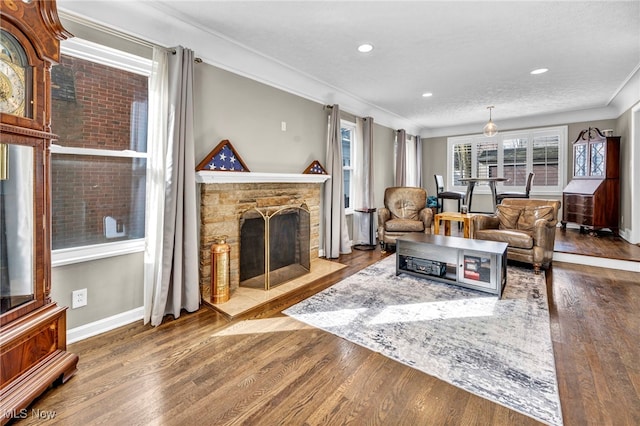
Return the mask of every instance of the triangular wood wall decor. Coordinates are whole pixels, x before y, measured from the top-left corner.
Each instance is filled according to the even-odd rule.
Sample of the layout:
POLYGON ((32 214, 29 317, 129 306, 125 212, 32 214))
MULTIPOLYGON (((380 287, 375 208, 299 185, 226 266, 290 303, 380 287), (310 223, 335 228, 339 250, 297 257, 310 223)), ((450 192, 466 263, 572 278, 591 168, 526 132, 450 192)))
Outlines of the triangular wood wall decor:
POLYGON ((229 140, 223 140, 207 155, 203 161, 198 164, 196 171, 206 170, 215 171, 231 171, 248 172, 250 171, 229 140))
POLYGON ((326 175, 328 174, 318 160, 314 160, 304 171, 303 174, 321 174, 326 175))

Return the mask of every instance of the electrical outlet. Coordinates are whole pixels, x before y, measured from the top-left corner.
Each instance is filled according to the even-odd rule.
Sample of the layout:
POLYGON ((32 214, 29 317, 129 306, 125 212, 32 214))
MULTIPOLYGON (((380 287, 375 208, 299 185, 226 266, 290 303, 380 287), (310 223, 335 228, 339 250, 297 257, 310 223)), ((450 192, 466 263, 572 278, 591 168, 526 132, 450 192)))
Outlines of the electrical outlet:
POLYGON ((78 290, 72 292, 72 304, 71 308, 74 309, 87 305, 87 288, 78 290))

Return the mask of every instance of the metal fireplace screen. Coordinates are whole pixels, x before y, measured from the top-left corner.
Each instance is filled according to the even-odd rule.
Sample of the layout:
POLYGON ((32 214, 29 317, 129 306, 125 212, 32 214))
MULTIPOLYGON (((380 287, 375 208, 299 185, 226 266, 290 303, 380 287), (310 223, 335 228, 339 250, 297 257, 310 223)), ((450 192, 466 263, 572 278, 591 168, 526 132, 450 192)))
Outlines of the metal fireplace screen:
POLYGON ((310 211, 304 203, 301 207, 287 207, 276 209, 260 209, 254 208, 243 213, 240 220, 240 285, 246 287, 269 289, 310 272, 310 211))

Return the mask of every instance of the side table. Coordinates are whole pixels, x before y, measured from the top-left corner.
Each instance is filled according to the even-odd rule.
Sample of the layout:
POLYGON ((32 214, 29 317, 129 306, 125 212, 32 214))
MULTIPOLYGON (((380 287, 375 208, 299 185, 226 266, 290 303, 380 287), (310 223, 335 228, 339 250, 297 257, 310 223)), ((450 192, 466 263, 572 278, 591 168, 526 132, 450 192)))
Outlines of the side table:
POLYGON ((471 220, 474 215, 467 213, 466 214, 455 212, 444 212, 435 215, 434 220, 434 234, 439 234, 439 228, 440 220, 443 220, 445 223, 445 227, 444 236, 451 236, 451 221, 463 222, 463 232, 464 238, 470 238, 470 234, 471 220))
POLYGON ((359 250, 375 250, 376 245, 374 234, 374 224, 373 226, 374 218, 374 213, 376 212, 376 208, 365 208, 361 209, 353 210, 359 213, 364 213, 369 215, 369 244, 357 244, 353 246, 354 249, 359 250))

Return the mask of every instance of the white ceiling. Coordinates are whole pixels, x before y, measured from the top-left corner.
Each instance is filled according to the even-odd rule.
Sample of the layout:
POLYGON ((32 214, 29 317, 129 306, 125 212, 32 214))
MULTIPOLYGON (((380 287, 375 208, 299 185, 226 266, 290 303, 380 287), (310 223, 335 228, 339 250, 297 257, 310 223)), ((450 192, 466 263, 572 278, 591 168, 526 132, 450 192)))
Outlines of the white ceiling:
MULTIPOLYGON (((139 37, 168 46, 180 44, 191 48, 207 62, 323 103, 339 103, 343 109, 359 115, 372 115, 378 122, 424 135, 453 134, 457 132, 477 132, 488 119, 487 106, 494 105, 493 120, 502 128, 535 123, 538 116, 548 125, 554 116, 561 122, 577 112, 584 118, 614 118, 631 105, 615 105, 616 96, 638 78, 640 63, 640 1, 538 1, 528 2, 342 1, 205 1, 173 0, 135 1, 57 0, 61 9, 86 16, 139 37), (355 48, 364 41, 376 46, 371 54, 361 54, 355 48), (542 66, 550 71, 536 76, 529 72, 542 66), (422 98, 423 92, 433 92, 433 97, 422 98)), ((630 97, 640 100, 640 89, 630 97)))

